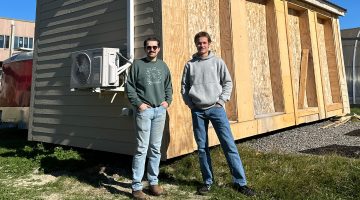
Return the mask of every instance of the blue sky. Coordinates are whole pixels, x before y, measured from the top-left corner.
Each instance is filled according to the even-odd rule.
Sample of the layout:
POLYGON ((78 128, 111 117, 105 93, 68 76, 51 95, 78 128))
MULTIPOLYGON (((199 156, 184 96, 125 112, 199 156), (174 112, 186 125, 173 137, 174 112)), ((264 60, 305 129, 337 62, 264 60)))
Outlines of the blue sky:
POLYGON ((18 19, 31 21, 35 21, 36 5, 36 0, 0 0, 1 4, 0 18, 1 17, 2 17, 18 19))
POLYGON ((360 27, 360 1, 358 0, 330 0, 331 2, 344 8, 348 11, 347 12, 344 17, 340 17, 340 28, 343 29, 353 28, 360 27))
MULTIPOLYGON (((1 9, 0 16, 1 17, 13 18, 18 19, 26 20, 35 21, 36 0, 0 0, 2 7, 7 9, 1 9)), ((348 10, 344 17, 340 17, 340 28, 343 29, 351 28, 360 27, 360 0, 329 0, 332 2, 348 10)))

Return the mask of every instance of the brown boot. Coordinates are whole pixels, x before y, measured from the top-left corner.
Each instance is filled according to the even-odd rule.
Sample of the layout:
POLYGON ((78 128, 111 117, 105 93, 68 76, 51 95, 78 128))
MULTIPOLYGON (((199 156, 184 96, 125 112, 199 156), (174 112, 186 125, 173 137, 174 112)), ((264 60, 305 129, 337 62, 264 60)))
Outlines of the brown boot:
POLYGON ((136 191, 132 191, 132 193, 133 199, 140 200, 148 200, 150 199, 142 190, 138 190, 136 191))
POLYGON ((157 185, 151 185, 150 187, 150 191, 152 195, 157 196, 159 196, 163 194, 164 192, 163 188, 161 186, 157 185))

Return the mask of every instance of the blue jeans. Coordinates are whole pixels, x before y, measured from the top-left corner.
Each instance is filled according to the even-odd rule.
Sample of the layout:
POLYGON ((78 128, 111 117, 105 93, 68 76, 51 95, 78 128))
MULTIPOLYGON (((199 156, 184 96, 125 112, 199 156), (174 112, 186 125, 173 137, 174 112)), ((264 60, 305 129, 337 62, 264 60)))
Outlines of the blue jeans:
POLYGON ((197 108, 191 110, 192 115, 193 129, 195 138, 198 148, 199 160, 204 184, 211 185, 213 182, 213 173, 210 154, 208 144, 208 129, 209 121, 211 122, 214 128, 220 142, 222 149, 224 153, 233 178, 233 184, 243 186, 247 184, 244 169, 239 155, 238 150, 231 132, 230 125, 225 111, 223 107, 213 107, 206 110, 195 109, 197 108))
POLYGON ((163 133, 166 117, 166 109, 162 106, 154 108, 149 108, 143 111, 136 111, 135 121, 136 123, 136 140, 137 144, 133 159, 132 166, 133 177, 132 180, 132 189, 135 191, 142 190, 143 186, 141 182, 144 174, 146 157, 148 157, 147 172, 147 178, 150 185, 157 185, 158 183, 159 166, 161 157, 161 153, 160 151, 163 133))

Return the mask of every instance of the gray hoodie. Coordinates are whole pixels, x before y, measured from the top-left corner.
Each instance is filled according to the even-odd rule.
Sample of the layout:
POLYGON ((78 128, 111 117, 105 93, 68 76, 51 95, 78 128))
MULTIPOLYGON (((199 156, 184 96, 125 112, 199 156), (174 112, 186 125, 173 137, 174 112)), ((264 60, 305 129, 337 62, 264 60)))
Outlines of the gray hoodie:
POLYGON ((216 103, 222 105, 230 99, 232 88, 232 81, 226 65, 222 59, 217 57, 211 52, 209 52, 209 55, 205 58, 198 57, 197 54, 194 54, 192 59, 187 62, 184 68, 181 85, 181 91, 183 99, 186 105, 190 108, 208 109, 216 105, 216 103))

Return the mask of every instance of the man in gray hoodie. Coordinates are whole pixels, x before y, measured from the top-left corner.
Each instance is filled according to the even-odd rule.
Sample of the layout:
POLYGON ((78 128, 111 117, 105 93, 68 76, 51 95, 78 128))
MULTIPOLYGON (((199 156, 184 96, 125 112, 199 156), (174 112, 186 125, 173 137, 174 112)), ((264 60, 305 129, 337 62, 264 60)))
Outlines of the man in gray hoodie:
POLYGON ((193 58, 187 62, 184 68, 181 86, 181 91, 184 102, 191 110, 194 135, 198 148, 199 159, 204 185, 198 188, 198 193, 205 196, 210 190, 213 180, 213 174, 209 149, 208 144, 208 128, 209 122, 211 122, 219 139, 222 148, 231 172, 233 179, 234 188, 239 192, 247 196, 254 196, 255 192, 251 188, 247 187, 247 183, 243 166, 231 131, 229 122, 223 105, 230 99, 232 88, 232 80, 226 65, 222 59, 215 56, 209 49, 211 38, 207 32, 200 32, 195 35, 194 41, 197 48, 197 53, 193 55, 193 58))

